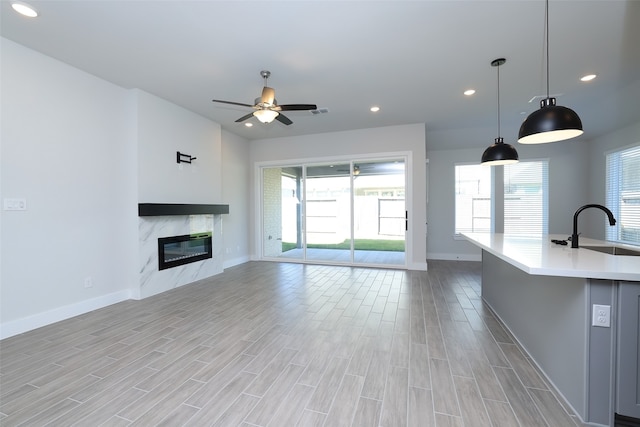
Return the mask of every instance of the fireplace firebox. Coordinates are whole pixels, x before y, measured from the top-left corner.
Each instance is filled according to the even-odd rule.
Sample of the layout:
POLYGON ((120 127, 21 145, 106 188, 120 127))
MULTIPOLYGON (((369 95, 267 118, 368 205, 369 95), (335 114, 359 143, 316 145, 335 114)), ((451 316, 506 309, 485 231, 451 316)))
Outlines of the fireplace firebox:
POLYGON ((199 233, 195 234, 158 238, 158 248, 159 270, 162 270, 190 263, 212 258, 212 237, 211 233, 199 233))

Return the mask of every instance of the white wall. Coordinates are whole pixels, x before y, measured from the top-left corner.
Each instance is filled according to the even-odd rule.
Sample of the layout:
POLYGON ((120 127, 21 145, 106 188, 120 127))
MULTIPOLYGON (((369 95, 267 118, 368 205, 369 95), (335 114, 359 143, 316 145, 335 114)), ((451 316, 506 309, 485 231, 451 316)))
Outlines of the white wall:
MULTIPOLYGON (((410 210, 411 254, 413 259, 408 259, 408 266, 413 269, 426 269, 425 225, 426 213, 426 201, 425 182, 426 178, 425 157, 425 131, 424 124, 407 125, 319 134, 296 137, 265 139, 252 141, 250 155, 251 164, 271 161, 304 160, 323 158, 358 156, 385 153, 410 152, 412 164, 408 165, 409 177, 413 190, 410 210)), ((257 184, 253 178, 253 192, 251 226, 251 235, 256 236, 256 199, 258 191, 257 184)), ((253 257, 257 257, 258 244, 254 240, 252 250, 253 257)))
POLYGON ((221 129, 218 124, 154 96, 138 90, 126 90, 8 40, 1 39, 1 198, 24 198, 27 202, 27 211, 0 211, 0 238, 0 339, 136 296, 140 285, 138 202, 222 204, 223 169, 230 172, 226 192, 241 210, 234 217, 230 233, 235 249, 231 263, 248 258, 247 212, 248 154, 247 142, 228 135, 224 160, 221 129), (192 165, 176 163, 176 150, 198 157, 192 165), (88 278, 93 286, 84 287, 88 278))
POLYGON ((137 278, 137 202, 136 145, 132 138, 132 99, 130 92, 5 39, 1 39, 1 166, 1 198, 26 198, 27 211, 2 211, 0 307, 1 336, 7 336, 129 297, 130 284, 137 278), (84 280, 91 277, 93 286, 85 289, 84 280))
POLYGON ((220 125, 176 105, 139 90, 134 90, 137 103, 137 129, 139 201, 143 203, 185 203, 208 204, 220 203, 222 183, 220 179, 222 159, 221 150, 221 129, 220 125), (176 158, 177 151, 196 157, 192 163, 177 163, 176 158))
POLYGON ((222 203, 229 205, 229 214, 223 216, 224 261, 225 268, 249 261, 250 247, 250 239, 248 227, 249 219, 249 203, 251 195, 249 149, 249 142, 243 138, 226 131, 222 131, 222 203))
MULTIPOLYGON (((456 163, 479 163, 482 153, 493 141, 474 141, 469 135, 475 134, 482 135, 488 134, 485 129, 470 130, 464 129, 460 131, 427 132, 427 157, 429 161, 429 186, 427 259, 480 260, 480 250, 464 240, 454 240, 454 168, 456 163), (455 149, 447 149, 448 146, 458 147, 455 149)), ((589 143, 584 138, 550 144, 536 145, 524 145, 509 141, 505 137, 505 142, 514 144, 521 160, 532 159, 549 159, 549 233, 571 234, 573 214, 577 208, 587 203, 592 203, 588 185, 589 143)), ((515 136, 517 130, 511 130, 515 136)))

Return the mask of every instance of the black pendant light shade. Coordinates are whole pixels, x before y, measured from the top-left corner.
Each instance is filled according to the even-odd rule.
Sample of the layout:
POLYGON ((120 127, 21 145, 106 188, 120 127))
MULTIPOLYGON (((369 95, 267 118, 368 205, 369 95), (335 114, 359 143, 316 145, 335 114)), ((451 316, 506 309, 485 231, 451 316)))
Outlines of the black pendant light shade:
POLYGON ((524 144, 540 144, 560 141, 576 137, 583 133, 582 123, 579 117, 574 111, 569 108, 556 105, 556 99, 549 96, 549 0, 545 1, 545 35, 546 57, 546 75, 547 97, 540 102, 541 108, 529 115, 520 128, 518 138, 518 142, 524 144))
POLYGON ((502 137, 498 137, 493 144, 486 149, 482 155, 481 163, 485 165, 489 165, 493 166, 517 163, 519 160, 517 151, 511 144, 505 144, 502 137))
MULTIPOLYGON (((482 155, 481 164, 491 166, 503 165, 517 163, 519 160, 517 151, 511 144, 505 144, 502 137, 498 136, 494 143, 486 149, 482 155)), ((496 67, 497 69, 498 82, 497 87, 497 119, 498 135, 500 134, 500 102, 499 79, 499 67, 505 63, 507 59, 501 58, 491 61, 491 66, 496 67)))
POLYGON ((556 98, 546 98, 540 102, 541 108, 529 115, 525 121, 521 125, 518 138, 518 142, 524 144, 539 144, 560 141, 576 137, 583 133, 582 123, 580 118, 572 109, 565 107, 556 105, 556 98))

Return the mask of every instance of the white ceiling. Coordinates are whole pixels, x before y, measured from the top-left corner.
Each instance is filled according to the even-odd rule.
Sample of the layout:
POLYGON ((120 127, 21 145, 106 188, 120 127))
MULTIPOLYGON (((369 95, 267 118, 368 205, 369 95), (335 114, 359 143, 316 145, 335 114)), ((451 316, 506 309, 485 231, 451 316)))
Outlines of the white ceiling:
MULTIPOLYGON (((123 87, 141 89, 220 123, 224 129, 250 139, 268 138, 425 122, 428 131, 486 129, 477 139, 479 149, 488 146, 497 135, 497 71, 489 62, 501 56, 508 60, 500 69, 501 132, 506 142, 515 143, 520 122, 539 105, 529 99, 546 93, 543 45, 545 4, 543 0, 396 1, 241 1, 174 1, 28 0, 41 14, 33 20, 13 13, 8 0, 1 0, 1 35, 123 87), (233 122, 251 109, 210 102, 213 98, 252 104, 264 85, 259 73, 263 68, 272 72, 269 82, 280 104, 314 103, 330 112, 316 115, 306 112, 286 112, 294 124, 288 127, 278 122, 266 125, 256 122, 252 128, 233 122), (474 97, 464 97, 461 92, 472 87, 478 91, 474 97), (374 103, 382 109, 377 113, 368 112, 374 103)), ((557 103, 574 109, 582 118, 586 139, 640 121, 640 1, 603 0, 599 1, 550 0, 550 93, 560 95, 557 103), (599 76, 590 83, 579 82, 579 76, 593 72, 599 76)))

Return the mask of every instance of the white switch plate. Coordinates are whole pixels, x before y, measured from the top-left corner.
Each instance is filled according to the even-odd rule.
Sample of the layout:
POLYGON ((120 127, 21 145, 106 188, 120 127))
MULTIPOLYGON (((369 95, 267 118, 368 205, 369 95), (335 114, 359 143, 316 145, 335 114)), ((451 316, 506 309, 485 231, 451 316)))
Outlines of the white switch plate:
POLYGON ((27 206, 26 199, 22 198, 6 198, 3 200, 4 210, 10 211, 23 211, 27 210, 27 206))
POLYGON ((594 304, 592 307, 592 326, 603 327, 610 327, 610 315, 611 307, 608 305, 600 305, 594 304))

